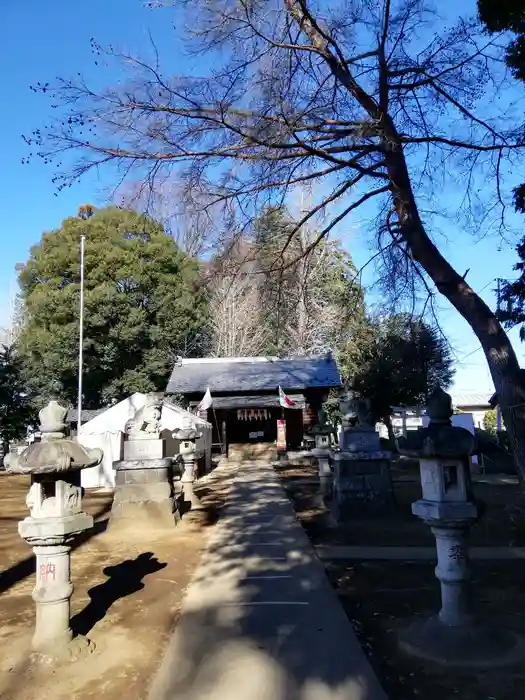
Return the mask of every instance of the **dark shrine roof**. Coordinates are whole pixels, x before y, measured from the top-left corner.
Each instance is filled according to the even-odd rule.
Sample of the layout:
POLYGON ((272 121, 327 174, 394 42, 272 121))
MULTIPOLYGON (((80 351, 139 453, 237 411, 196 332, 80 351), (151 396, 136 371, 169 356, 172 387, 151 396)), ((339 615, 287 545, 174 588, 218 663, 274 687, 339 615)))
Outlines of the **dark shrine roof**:
POLYGON ((178 394, 204 393, 209 386, 210 393, 232 393, 260 391, 276 391, 279 385, 285 390, 295 390, 302 391, 309 388, 327 388, 338 387, 342 384, 339 371, 334 358, 330 355, 316 357, 301 357, 286 359, 260 357, 256 358, 222 358, 184 359, 174 368, 167 387, 167 393, 178 394))

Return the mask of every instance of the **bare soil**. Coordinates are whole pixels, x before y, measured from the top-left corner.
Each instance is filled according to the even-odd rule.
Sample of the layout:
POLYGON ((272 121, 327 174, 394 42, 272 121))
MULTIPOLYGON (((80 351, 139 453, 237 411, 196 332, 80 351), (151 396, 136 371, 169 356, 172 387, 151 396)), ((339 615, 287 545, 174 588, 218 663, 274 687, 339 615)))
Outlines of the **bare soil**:
MULTIPOLYGON (((325 561, 327 573, 390 700, 409 700, 423 697, 427 700, 448 700, 455 697, 464 700, 522 700, 525 696, 525 664, 500 669, 460 671, 417 660, 402 653, 398 647, 399 632, 420 617, 436 614, 440 604, 439 586, 434 574, 434 565, 429 562, 353 561, 325 561)), ((313 543, 409 546, 434 543, 425 526, 410 514, 410 503, 420 497, 420 487, 411 481, 395 481, 396 508, 379 516, 361 517, 343 527, 335 527, 316 498, 315 469, 291 465, 277 469, 305 529, 313 543)), ((483 617, 525 637, 525 567, 519 562, 487 562, 472 564, 472 592, 474 609, 483 617)), ((525 544, 525 512, 522 495, 516 485, 475 484, 475 494, 486 506, 485 515, 473 531, 471 540, 476 546, 491 545, 525 544)))
MULTIPOLYGON (((393 471, 393 480, 395 507, 371 517, 355 518, 345 526, 341 526, 335 531, 326 528, 324 518, 311 518, 304 523, 314 544, 324 543, 354 545, 391 546, 433 546, 435 541, 429 529, 423 522, 412 515, 411 504, 421 497, 421 487, 417 474, 400 474, 393 471)), ((517 485, 511 480, 496 484, 475 482, 473 486, 474 494, 483 510, 483 515, 470 532, 470 543, 474 546, 525 546, 525 498, 517 485)), ((318 477, 316 467, 290 464, 275 468, 283 479, 287 490, 302 509, 312 503, 312 495, 317 492, 318 477)))
POLYGON ((196 490, 208 510, 208 517, 200 527, 177 527, 168 535, 147 537, 140 533, 105 531, 113 495, 105 491, 87 492, 83 509, 96 517, 96 527, 73 549, 71 565, 75 589, 72 600, 72 627, 75 635, 84 635, 94 643, 95 651, 76 661, 48 667, 30 662, 30 644, 34 621, 34 604, 30 595, 34 584, 34 558, 30 549, 17 533, 17 522, 28 514, 24 501, 29 486, 26 478, 0 474, 0 566, 0 697, 4 700, 35 700, 51 696, 56 700, 85 700, 102 697, 106 700, 141 700, 145 698, 153 676, 160 663, 171 631, 176 623, 185 592, 210 530, 230 484, 216 480, 196 490))

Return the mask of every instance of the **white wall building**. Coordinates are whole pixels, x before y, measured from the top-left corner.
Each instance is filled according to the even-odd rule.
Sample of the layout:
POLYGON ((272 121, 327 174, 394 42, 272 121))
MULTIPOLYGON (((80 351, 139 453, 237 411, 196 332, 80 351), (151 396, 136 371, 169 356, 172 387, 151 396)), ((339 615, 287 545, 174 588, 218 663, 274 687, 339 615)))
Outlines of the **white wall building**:
POLYGON ((493 392, 489 393, 479 392, 452 392, 453 405, 455 409, 462 413, 471 413, 473 418, 475 428, 484 428, 484 418, 487 411, 491 410, 490 400, 493 396, 493 392))
MULTIPOLYGON (((458 415, 471 416, 464 419, 455 419, 455 424, 466 427, 472 424, 473 428, 484 428, 484 418, 487 411, 491 410, 490 400, 493 393, 469 392, 451 392, 453 408, 458 415)), ((424 417, 426 412, 423 407, 393 407, 392 426, 396 435, 401 435, 411 430, 416 430, 425 424, 424 417)), ((380 424, 379 429, 381 437, 388 437, 386 427, 380 424)))

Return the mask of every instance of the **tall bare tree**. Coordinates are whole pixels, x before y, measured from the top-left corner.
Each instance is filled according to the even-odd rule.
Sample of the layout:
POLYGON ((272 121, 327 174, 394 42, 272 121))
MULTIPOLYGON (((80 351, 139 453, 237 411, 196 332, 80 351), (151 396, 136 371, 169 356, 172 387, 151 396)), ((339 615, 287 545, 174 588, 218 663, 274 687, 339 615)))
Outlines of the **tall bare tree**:
POLYGON ((201 75, 173 76, 178 59, 162 65, 156 53, 152 62, 110 51, 105 58, 119 61, 128 75, 100 92, 80 79, 44 87, 66 110, 50 130, 33 134, 43 158, 75 152, 81 156, 66 178, 76 178, 90 169, 110 163, 154 186, 156 180, 176 171, 190 194, 204 192, 230 216, 251 217, 263 204, 283 201, 289 188, 307 180, 314 182, 315 202, 290 233, 292 238, 311 217, 337 203, 337 214, 328 217, 313 246, 353 212, 374 202, 381 214, 380 245, 384 255, 406 269, 413 269, 432 295, 434 287, 449 300, 470 325, 483 347, 500 400, 520 475, 525 482, 525 382, 509 339, 491 310, 444 257, 433 240, 431 210, 451 178, 456 200, 477 206, 476 193, 482 187, 481 200, 487 197, 489 183, 496 201, 481 201, 483 212, 492 219, 504 214, 505 166, 524 146, 519 110, 502 115, 510 102, 494 99, 502 72, 498 36, 483 36, 476 21, 462 17, 449 29, 423 0, 231 0, 183 0, 173 5, 176 26, 183 27, 182 5, 190 14, 185 32, 193 50, 202 52, 201 75))
POLYGON ((269 339, 268 329, 260 323, 260 297, 258 288, 254 283, 253 277, 238 274, 228 275, 215 275, 210 285, 210 311, 212 322, 212 343, 210 355, 219 357, 254 356, 265 354, 269 339))
POLYGON ((179 181, 155 182, 155 187, 151 187, 149 182, 134 181, 130 182, 125 181, 112 194, 112 199, 117 206, 139 212, 147 212, 154 219, 162 223, 165 231, 172 236, 180 249, 190 257, 202 256, 211 251, 221 237, 217 221, 221 216, 214 217, 212 207, 205 206, 208 202, 200 200, 197 204, 192 198, 188 203, 185 190, 179 181))
POLYGON ((302 229, 298 233, 300 258, 294 268, 294 281, 285 291, 289 297, 294 313, 283 319, 283 336, 287 336, 286 347, 290 353, 296 355, 317 355, 331 351, 337 354, 354 333, 358 324, 364 322, 363 290, 356 284, 346 284, 345 280, 335 279, 339 272, 345 269, 350 261, 341 259, 341 251, 336 241, 324 242, 308 252, 312 232, 302 229))
MULTIPOLYGON (((336 241, 324 242, 306 254, 302 254, 311 236, 316 234, 303 229, 293 247, 298 260, 284 275, 265 271, 273 267, 280 256, 290 226, 295 224, 284 209, 263 211, 255 222, 256 235, 248 238, 233 236, 230 243, 210 264, 206 275, 212 323, 212 341, 210 351, 214 356, 234 356, 272 354, 295 356, 324 354, 329 351, 355 356, 348 344, 350 340, 357 341, 355 329, 365 323, 363 291, 354 279, 356 271, 348 254, 343 251, 336 241)), ((284 260, 295 258, 290 246, 284 260)))
POLYGON ((219 357, 254 356, 265 354, 268 346, 270 333, 268 328, 261 321, 261 300, 259 279, 256 274, 257 266, 252 254, 252 247, 246 239, 235 236, 231 236, 229 241, 211 263, 208 269, 207 278, 211 324, 211 339, 209 355, 219 357))

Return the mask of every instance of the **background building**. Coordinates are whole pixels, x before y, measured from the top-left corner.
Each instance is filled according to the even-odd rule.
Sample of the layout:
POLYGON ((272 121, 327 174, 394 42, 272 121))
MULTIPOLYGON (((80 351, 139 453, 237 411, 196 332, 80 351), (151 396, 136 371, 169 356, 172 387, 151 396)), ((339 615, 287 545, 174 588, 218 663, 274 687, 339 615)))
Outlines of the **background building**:
POLYGON ((294 449, 300 446, 304 435, 317 420, 317 415, 330 390, 341 386, 341 379, 337 365, 332 355, 318 357, 300 357, 288 359, 273 357, 257 357, 181 359, 175 367, 165 392, 172 395, 191 410, 195 410, 209 388, 212 403, 205 413, 213 428, 213 442, 226 453, 229 444, 242 444, 254 442, 273 443, 277 436, 277 420, 284 418, 286 422, 287 447, 294 449), (279 385, 295 405, 291 408, 282 408, 279 401, 279 385))

